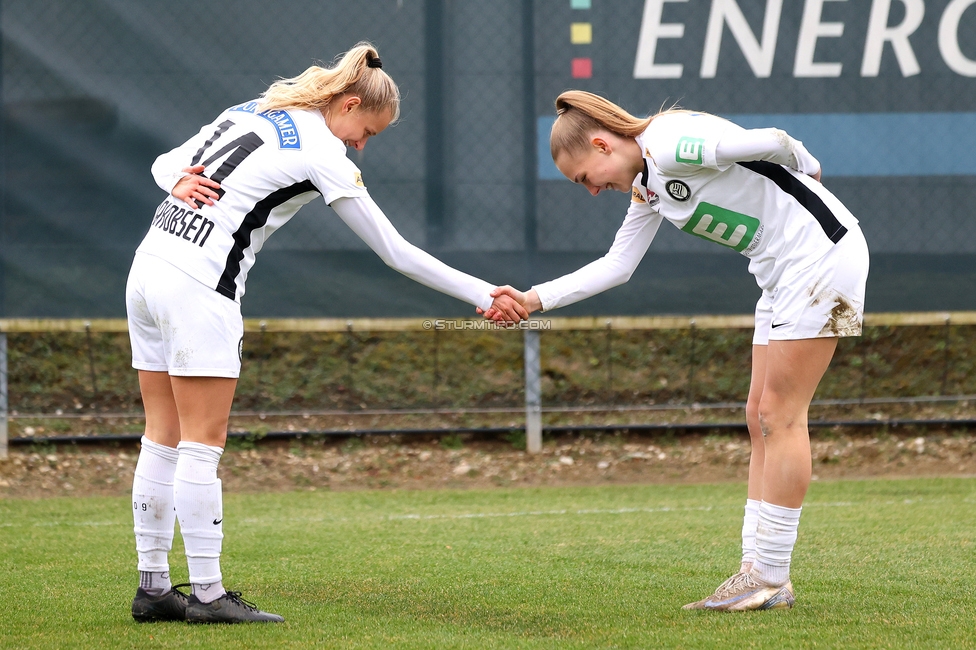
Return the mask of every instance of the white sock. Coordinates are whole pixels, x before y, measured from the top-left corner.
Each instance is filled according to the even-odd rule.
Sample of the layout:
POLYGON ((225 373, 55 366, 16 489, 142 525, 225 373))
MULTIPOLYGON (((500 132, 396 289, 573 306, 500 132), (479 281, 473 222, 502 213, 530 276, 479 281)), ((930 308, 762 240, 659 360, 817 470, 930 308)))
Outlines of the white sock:
POLYGON ((745 509, 742 531, 742 555, 741 564, 750 566, 754 563, 756 556, 756 532, 759 516, 760 500, 747 499, 745 509))
POLYGON ((222 505, 221 484, 216 474, 218 465, 223 449, 193 442, 180 442, 178 446, 179 456, 177 463, 174 486, 176 510, 184 543, 189 571, 189 579, 195 593, 204 602, 209 602, 223 595, 224 591, 221 584, 220 557, 222 541, 222 505))
POLYGON ((222 585, 221 581, 211 583, 203 584, 190 583, 192 588, 191 592, 201 603, 209 603, 223 596, 226 592, 222 585))
POLYGON ((149 596, 159 596, 170 591, 172 585, 169 572, 156 572, 140 571, 140 586, 149 596))
POLYGON ((177 463, 178 453, 176 449, 153 442, 143 436, 141 442, 142 446, 133 477, 132 498, 136 547, 140 574, 140 585, 154 596, 170 589, 168 554, 172 547, 176 514, 174 506, 173 486, 177 463))
POLYGON ((779 506, 762 501, 759 510, 759 518, 756 534, 756 558, 751 572, 761 580, 772 585, 784 585, 789 579, 789 571, 792 551, 796 541, 801 508, 791 508, 779 506))

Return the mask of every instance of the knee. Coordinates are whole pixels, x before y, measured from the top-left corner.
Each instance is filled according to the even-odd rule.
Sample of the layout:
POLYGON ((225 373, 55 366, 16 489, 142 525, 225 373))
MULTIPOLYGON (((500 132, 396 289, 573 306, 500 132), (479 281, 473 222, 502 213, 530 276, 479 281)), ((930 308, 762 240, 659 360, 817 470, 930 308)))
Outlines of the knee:
POLYGON ((774 427, 772 424, 769 414, 765 411, 759 410, 757 417, 758 419, 758 426, 763 439, 767 438, 773 433, 774 427))
POLYGON ((751 426, 758 426, 760 414, 760 406, 759 399, 750 398, 746 404, 746 413, 747 423, 751 426))
POLYGON ((765 395, 758 405, 758 422, 763 438, 767 439, 775 433, 791 429, 802 420, 784 404, 772 398, 767 399, 765 395))
POLYGON ((762 433, 763 438, 767 438, 775 432, 780 427, 781 411, 775 401, 765 396, 756 406, 759 428, 762 433))
POLYGON ((746 417, 748 430, 753 441, 761 440, 761 430, 759 400, 750 399, 746 405, 746 417))

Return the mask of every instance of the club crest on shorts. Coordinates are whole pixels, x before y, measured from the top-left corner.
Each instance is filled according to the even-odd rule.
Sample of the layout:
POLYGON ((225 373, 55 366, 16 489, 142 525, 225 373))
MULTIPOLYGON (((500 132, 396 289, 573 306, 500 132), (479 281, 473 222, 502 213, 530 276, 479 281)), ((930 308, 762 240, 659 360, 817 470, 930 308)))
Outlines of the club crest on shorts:
POLYGON ((689 186, 681 180, 671 180, 666 183, 665 188, 670 197, 678 201, 687 201, 690 197, 691 192, 689 186))
POLYGON ((243 345, 244 337, 242 336, 239 342, 239 360, 243 361, 243 345))

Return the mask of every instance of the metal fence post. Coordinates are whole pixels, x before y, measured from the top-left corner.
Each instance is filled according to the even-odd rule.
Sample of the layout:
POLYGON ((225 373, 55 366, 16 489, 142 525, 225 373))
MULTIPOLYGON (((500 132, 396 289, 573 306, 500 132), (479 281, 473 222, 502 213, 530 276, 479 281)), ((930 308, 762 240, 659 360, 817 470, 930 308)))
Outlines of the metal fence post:
POLYGON ((348 396, 351 398, 353 394, 353 387, 354 379, 353 375, 354 369, 354 359, 355 345, 358 342, 353 331, 353 322, 347 319, 346 326, 348 347, 346 356, 347 372, 347 386, 348 396))
POLYGON ((542 450, 541 399, 541 371, 540 334, 538 330, 526 329, 524 333, 524 367, 525 371, 526 447, 528 452, 537 453, 542 450))
POLYGON ((687 391, 689 404, 695 404, 695 393, 694 388, 696 360, 696 339, 697 329, 695 319, 691 319, 690 324, 690 335, 691 339, 688 378, 688 384, 687 391))
POLYGON ((8 387, 7 336, 5 332, 0 332, 0 459, 6 459, 8 455, 8 387))
POLYGON ((96 377, 94 357, 93 346, 91 331, 91 322, 87 320, 85 324, 86 340, 86 344, 88 356, 90 377, 92 389, 92 402, 96 401, 98 397, 97 377, 96 377))
POLYGON ((606 346, 607 368, 607 392, 609 401, 612 405, 615 401, 613 394, 613 380, 612 339, 613 330, 612 327, 612 321, 608 319, 606 322, 606 346))
MULTIPOLYGON (((267 322, 263 320, 259 323, 260 333, 260 342, 257 367, 257 375, 255 381, 254 400, 260 410, 260 402, 263 374, 263 365, 265 357, 268 356, 267 351, 266 339, 267 331, 267 322)), ((243 346, 241 349, 241 357, 243 350, 243 346)))

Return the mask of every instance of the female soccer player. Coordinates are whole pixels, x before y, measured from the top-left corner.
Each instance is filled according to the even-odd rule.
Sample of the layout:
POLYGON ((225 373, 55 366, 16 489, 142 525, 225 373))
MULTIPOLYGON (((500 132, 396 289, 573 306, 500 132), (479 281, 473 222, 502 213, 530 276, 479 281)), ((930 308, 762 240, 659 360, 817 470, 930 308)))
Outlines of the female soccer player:
POLYGON ((689 609, 736 610, 791 608, 795 600, 788 572, 802 505, 811 477, 811 458, 807 425, 809 404, 835 350, 837 338, 860 335, 869 252, 855 217, 819 183, 820 165, 801 144, 779 129, 746 130, 716 116, 672 109, 641 120, 604 98, 583 91, 567 91, 556 99, 557 117, 551 131, 551 154, 560 172, 595 195, 609 189, 632 194, 630 208, 607 255, 572 273, 539 285, 524 294, 508 288, 496 289, 492 295, 509 294, 531 310, 549 310, 582 300, 629 280, 664 218, 690 234, 737 251, 750 259, 749 269, 764 292, 757 304, 751 382, 746 412, 752 444, 740 570, 704 600, 684 606, 689 609))
POLYGON ((126 289, 129 331, 146 414, 146 430, 134 477, 132 498, 140 583, 131 610, 138 621, 171 620, 206 622, 283 621, 281 616, 260 611, 235 592, 224 590, 220 566, 223 514, 217 467, 225 444, 229 414, 240 370, 243 327, 240 304, 247 274, 266 239, 301 207, 319 195, 390 266, 417 281, 486 310, 495 318, 517 321, 528 313, 507 295, 493 299, 489 294, 495 287, 443 264, 403 239, 369 195, 357 168, 346 156, 346 146, 362 150, 369 138, 383 131, 399 115, 399 93, 395 82, 384 72, 377 52, 369 43, 359 43, 331 68, 313 66, 297 77, 276 82, 257 100, 229 108, 185 143, 158 158, 151 169, 157 182, 169 195, 157 209, 151 228, 135 254, 126 289), (168 557, 177 517, 184 540, 192 593, 188 596, 170 584, 168 557))

